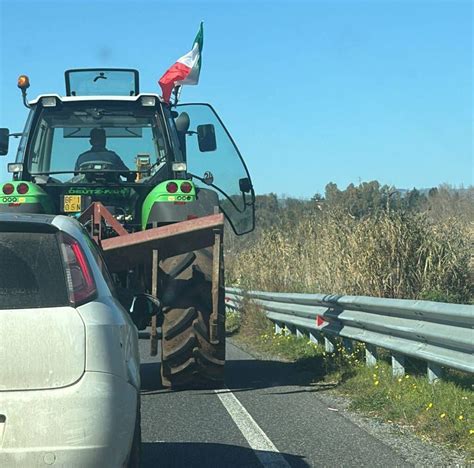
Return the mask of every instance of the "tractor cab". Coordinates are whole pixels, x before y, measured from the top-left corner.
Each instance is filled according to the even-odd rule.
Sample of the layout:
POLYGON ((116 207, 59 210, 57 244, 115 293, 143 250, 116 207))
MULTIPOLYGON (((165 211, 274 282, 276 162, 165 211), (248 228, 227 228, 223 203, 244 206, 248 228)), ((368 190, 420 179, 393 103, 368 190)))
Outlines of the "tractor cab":
MULTIPOLYGON (((9 171, 13 173, 13 181, 0 186, 0 211, 59 213, 78 217, 92 202, 101 202, 129 232, 200 217, 213 213, 218 205, 237 234, 244 234, 254 228, 254 192, 248 171, 235 143, 213 108, 207 104, 168 105, 157 94, 140 92, 138 71, 131 69, 90 68, 65 71, 66 96, 42 95, 29 103, 25 96, 30 81, 24 75, 17 84, 22 91, 24 102, 30 111, 20 142, 15 163, 9 165, 9 171)), ((0 153, 7 154, 10 131, 0 128, 0 153)))

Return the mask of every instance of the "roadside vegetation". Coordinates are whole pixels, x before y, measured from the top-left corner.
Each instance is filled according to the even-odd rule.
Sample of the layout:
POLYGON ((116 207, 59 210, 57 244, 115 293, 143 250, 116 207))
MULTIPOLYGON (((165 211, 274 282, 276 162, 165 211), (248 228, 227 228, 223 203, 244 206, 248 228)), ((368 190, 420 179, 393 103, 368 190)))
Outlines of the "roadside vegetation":
POLYGON ((472 273, 472 247, 474 239, 474 188, 455 190, 445 187, 433 188, 425 195, 415 190, 402 194, 372 182, 340 191, 334 184, 327 184, 325 197, 317 195, 311 200, 278 199, 275 195, 260 196, 257 202, 257 230, 249 242, 230 237, 226 245, 226 267, 227 283, 247 289, 294 292, 364 295, 382 297, 423 299, 448 302, 469 303, 474 301, 474 277, 472 273))
POLYGON ((350 399, 350 408, 367 415, 414 430, 421 437, 467 453, 467 460, 474 460, 474 401, 472 391, 474 380, 470 375, 447 370, 446 378, 434 384, 429 384, 426 375, 426 365, 419 362, 407 360, 407 372, 405 376, 393 377, 388 355, 379 349, 377 365, 368 368, 365 364, 365 348, 363 344, 357 344, 349 351, 345 349, 341 342, 337 343, 334 353, 327 353, 322 345, 311 342, 307 337, 297 337, 285 330, 280 334, 275 334, 272 324, 258 307, 248 301, 242 315, 228 311, 227 322, 231 328, 229 332, 239 344, 261 356, 271 356, 287 361, 295 362, 299 369, 310 374, 313 386, 324 390, 331 389, 350 399))
MULTIPOLYGON (((230 235, 226 240, 226 283, 247 290, 254 290, 359 295, 395 298, 419 299, 458 303, 474 303, 473 247, 474 243, 474 187, 459 189, 443 186, 423 191, 398 191, 374 181, 340 190, 335 184, 328 184, 324 196, 317 194, 310 200, 282 199, 273 194, 257 197, 257 230, 244 241, 230 235)), ((254 304, 246 303, 241 316, 231 312, 227 316, 228 331, 238 342, 262 355, 273 356, 295 362, 311 375, 314 381, 325 388, 333 386, 341 393, 349 397, 353 409, 411 428, 423 437, 466 451, 474 458, 474 380, 472 376, 447 370, 443 380, 431 386, 426 379, 426 364, 407 359, 407 374, 402 377, 392 377, 389 355, 380 350, 377 367, 365 367, 364 348, 361 343, 349 352, 339 343, 334 353, 329 354, 319 345, 287 333, 275 335, 272 324, 254 304)))

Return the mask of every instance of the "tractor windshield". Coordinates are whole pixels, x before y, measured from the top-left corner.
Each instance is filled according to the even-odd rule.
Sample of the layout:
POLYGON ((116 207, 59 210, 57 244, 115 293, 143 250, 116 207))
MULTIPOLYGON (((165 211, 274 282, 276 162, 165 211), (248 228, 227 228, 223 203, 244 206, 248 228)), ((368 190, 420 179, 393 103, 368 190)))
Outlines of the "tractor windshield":
POLYGON ((80 173, 98 169, 123 173, 139 170, 144 164, 148 169, 151 177, 166 164, 166 145, 161 118, 154 107, 145 107, 135 103, 93 102, 95 103, 68 103, 58 107, 46 107, 41 110, 33 130, 33 136, 26 151, 25 162, 31 175, 50 175, 61 182, 80 182, 80 173))

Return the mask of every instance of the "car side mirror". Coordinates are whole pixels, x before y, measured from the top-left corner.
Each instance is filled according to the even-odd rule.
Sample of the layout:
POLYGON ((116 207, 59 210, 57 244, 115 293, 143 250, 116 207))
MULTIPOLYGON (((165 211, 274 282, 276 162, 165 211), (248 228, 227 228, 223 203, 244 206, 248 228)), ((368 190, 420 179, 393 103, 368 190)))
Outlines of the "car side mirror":
POLYGON ((9 137, 10 133, 9 129, 5 128, 0 128, 0 156, 3 156, 8 154, 9 142, 9 137))
POLYGON ((252 186, 249 178, 243 178, 239 179, 239 187, 242 193, 250 193, 252 189, 252 186))
POLYGON ((201 152, 208 152, 215 151, 217 147, 215 132, 215 127, 211 124, 207 124, 205 125, 198 125, 197 128, 198 144, 201 152))

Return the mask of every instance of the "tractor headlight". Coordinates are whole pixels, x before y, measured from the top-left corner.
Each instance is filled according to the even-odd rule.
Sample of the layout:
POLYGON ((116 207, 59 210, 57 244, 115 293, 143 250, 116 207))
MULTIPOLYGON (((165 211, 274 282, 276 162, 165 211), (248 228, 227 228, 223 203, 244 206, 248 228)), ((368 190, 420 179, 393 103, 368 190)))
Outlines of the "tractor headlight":
POLYGON ((23 171, 23 164, 21 163, 9 163, 7 167, 8 167, 8 172, 11 173, 19 173, 23 171))
POLYGON ((172 171, 177 172, 185 172, 187 169, 187 164, 183 162, 176 162, 172 163, 172 171))
POLYGON ((152 96, 142 96, 141 98, 141 102, 142 106, 153 107, 156 105, 156 97, 152 96))
POLYGON ((41 100, 41 105, 44 107, 55 107, 57 104, 56 98, 54 97, 43 97, 41 100))

